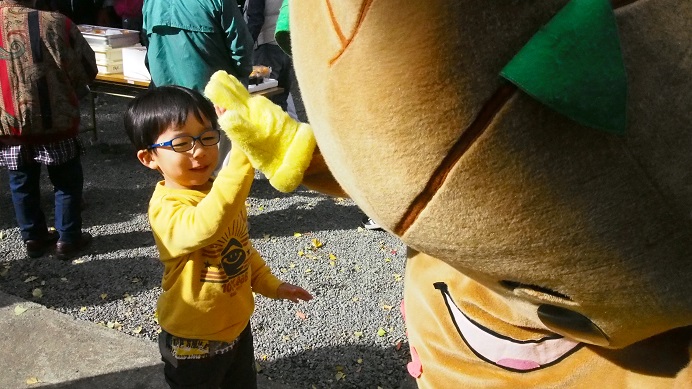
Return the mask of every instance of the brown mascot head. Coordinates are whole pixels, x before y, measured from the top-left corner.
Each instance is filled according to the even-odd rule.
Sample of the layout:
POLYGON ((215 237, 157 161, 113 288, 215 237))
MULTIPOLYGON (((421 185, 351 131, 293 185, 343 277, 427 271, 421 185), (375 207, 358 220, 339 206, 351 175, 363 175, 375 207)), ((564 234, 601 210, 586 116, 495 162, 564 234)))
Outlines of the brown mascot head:
MULTIPOLYGON (((692 322, 692 0, 575 0, 411 1, 353 0, 295 1, 290 2, 292 54, 305 106, 320 149, 337 181, 365 212, 417 252, 437 259, 490 292, 503 308, 492 312, 494 318, 519 327, 546 331, 597 346, 620 348, 692 322)), ((409 274, 406 282, 424 275, 409 274)), ((466 297, 457 295, 460 306, 466 297)))

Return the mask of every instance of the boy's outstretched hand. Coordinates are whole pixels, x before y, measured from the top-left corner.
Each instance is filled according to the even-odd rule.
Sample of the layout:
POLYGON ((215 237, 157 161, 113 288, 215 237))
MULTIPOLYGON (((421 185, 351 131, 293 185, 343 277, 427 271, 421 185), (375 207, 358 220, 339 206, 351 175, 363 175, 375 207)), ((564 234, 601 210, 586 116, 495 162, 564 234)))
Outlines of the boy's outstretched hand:
POLYGON ((310 293, 301 287, 284 282, 284 283, 279 286, 277 290, 277 295, 279 299, 286 299, 290 300, 295 303, 299 303, 299 300, 308 301, 314 297, 310 293))

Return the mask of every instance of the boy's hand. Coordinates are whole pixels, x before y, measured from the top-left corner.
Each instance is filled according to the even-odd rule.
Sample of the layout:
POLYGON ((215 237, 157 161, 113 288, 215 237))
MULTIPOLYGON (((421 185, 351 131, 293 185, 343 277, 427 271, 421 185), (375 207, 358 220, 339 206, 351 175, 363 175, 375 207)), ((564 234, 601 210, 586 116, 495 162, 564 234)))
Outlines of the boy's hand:
POLYGON ((309 292, 302 288, 298 286, 287 283, 283 283, 278 287, 277 291, 277 295, 279 299, 286 299, 290 300, 295 303, 299 303, 299 300, 308 301, 312 299, 313 297, 309 292))
POLYGON ((237 80, 223 71, 216 71, 205 88, 205 94, 217 107, 217 112, 225 111, 219 118, 219 124, 234 144, 243 150, 254 167, 263 172, 275 188, 283 192, 290 192, 301 184, 305 170, 309 167, 316 144, 311 128, 308 124, 296 122, 278 106, 262 96, 251 96, 237 80), (238 121, 250 122, 252 126, 237 126, 238 121))

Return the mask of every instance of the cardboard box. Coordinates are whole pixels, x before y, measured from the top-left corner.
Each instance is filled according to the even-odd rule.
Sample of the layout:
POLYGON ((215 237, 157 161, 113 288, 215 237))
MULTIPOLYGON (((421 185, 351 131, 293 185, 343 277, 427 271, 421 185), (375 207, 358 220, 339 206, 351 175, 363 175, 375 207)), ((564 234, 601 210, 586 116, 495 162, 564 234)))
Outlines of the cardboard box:
POLYGON ((146 48, 138 44, 136 45, 122 48, 123 72, 123 76, 138 80, 147 81, 151 81, 151 77, 148 70, 145 65, 146 48))
POLYGON ((103 74, 123 73, 123 62, 119 61, 118 62, 114 62, 102 65, 101 64, 97 64, 98 73, 103 74))
POLYGON ((104 51, 95 51, 95 58, 97 65, 106 65, 111 64, 117 62, 122 62, 122 49, 118 48, 114 49, 112 48, 108 48, 104 51))
POLYGON ((109 48, 117 48, 131 46, 139 42, 139 31, 107 27, 81 24, 77 27, 94 51, 104 52, 109 48))

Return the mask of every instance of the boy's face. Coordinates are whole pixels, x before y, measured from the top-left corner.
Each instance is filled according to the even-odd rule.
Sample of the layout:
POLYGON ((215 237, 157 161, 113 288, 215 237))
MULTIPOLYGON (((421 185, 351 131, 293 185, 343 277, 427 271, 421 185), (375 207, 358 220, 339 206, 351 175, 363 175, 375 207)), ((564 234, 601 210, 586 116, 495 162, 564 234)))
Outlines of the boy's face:
MULTIPOLYGON (((217 164, 218 158, 218 144, 210 146, 204 146, 200 141, 196 140, 193 149, 183 152, 176 152, 170 146, 156 147, 156 153, 152 150, 139 150, 137 156, 141 163, 150 168, 160 171, 164 177, 166 187, 180 189, 204 189, 208 182, 217 164)), ((206 131, 212 130, 212 124, 205 118, 201 123, 191 111, 182 127, 170 127, 160 134, 155 143, 165 142, 181 136, 190 136, 197 137, 206 131)))

